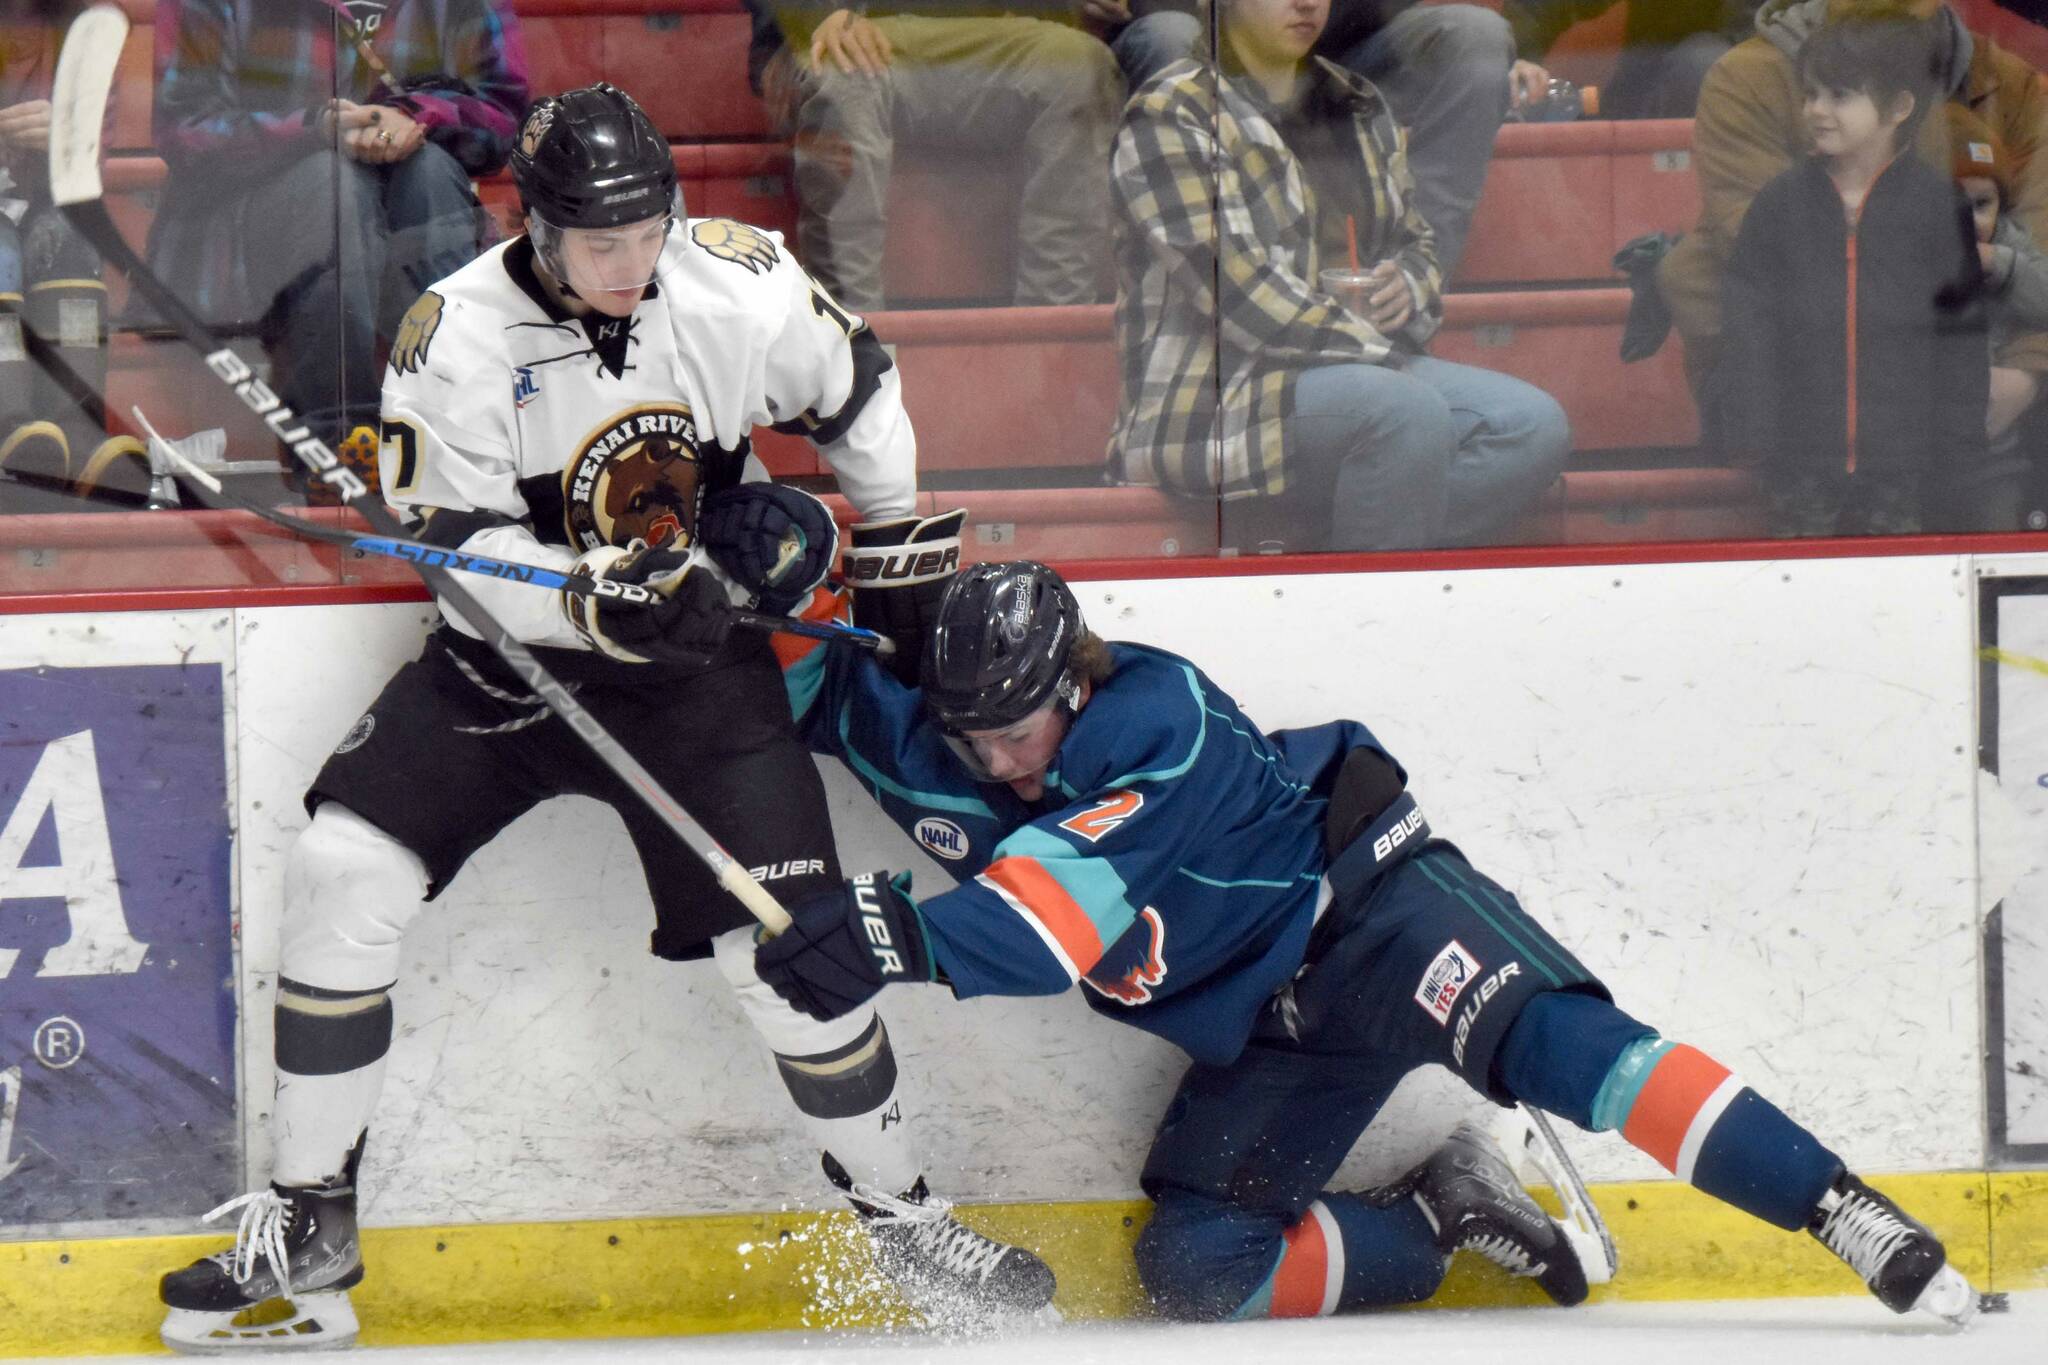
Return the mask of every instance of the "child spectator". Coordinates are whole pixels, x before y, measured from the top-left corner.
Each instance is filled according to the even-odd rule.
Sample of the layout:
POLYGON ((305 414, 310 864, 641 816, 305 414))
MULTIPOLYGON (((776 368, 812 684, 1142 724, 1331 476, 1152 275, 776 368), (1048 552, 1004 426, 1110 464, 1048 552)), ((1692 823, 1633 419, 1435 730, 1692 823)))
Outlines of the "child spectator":
POLYGON ((1725 347, 1717 389, 1733 455, 1761 464, 1770 503, 1772 533, 1784 536, 1910 533, 1929 525, 1921 485, 1931 475, 1977 474, 1985 463, 1989 362, 1981 294, 1982 278, 1966 201, 1953 181, 1903 151, 1911 147, 1935 88, 1929 27, 1909 19, 1843 20, 1823 26, 1801 51, 1800 70, 1812 155, 1763 187, 1742 224, 1724 285, 1725 347))
POLYGON ((2048 330, 2048 260, 2024 225, 2011 214, 2012 184, 2010 155, 1994 130, 1966 106, 1952 101, 1946 108, 1951 140, 1953 172, 1970 205, 1985 282, 1992 355, 1987 433, 1990 444, 1990 463, 1984 485, 1976 491, 1976 524, 1980 529, 2013 530, 2021 528, 2020 504, 2031 462, 2021 451, 2021 422, 2037 392, 2030 375, 1996 363, 2000 349, 2025 332, 2048 330))

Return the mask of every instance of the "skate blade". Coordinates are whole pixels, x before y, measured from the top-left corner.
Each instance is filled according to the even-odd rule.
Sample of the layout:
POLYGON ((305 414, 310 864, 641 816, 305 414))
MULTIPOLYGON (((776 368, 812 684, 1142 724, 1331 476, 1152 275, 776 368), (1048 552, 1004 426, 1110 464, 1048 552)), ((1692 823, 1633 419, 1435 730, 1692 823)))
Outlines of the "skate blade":
POLYGON ((199 1355, 223 1355, 252 1350, 283 1351, 338 1350, 354 1345, 360 1328, 346 1291, 299 1294, 289 1301, 287 1313, 271 1322, 247 1322, 252 1310, 221 1312, 171 1308, 158 1333, 164 1345, 177 1353, 199 1355))
POLYGON ((1618 1267, 1618 1253, 1610 1233, 1582 1179, 1548 1121, 1540 1113, 1520 1104, 1498 1112, 1484 1130, 1501 1148, 1511 1168, 1526 1183, 1550 1185, 1566 1215, 1555 1222, 1576 1253, 1589 1286, 1611 1282, 1618 1267))
POLYGON ((2004 1296, 1980 1295, 1964 1276, 1950 1264, 1944 1264, 1913 1304, 1914 1308, 1931 1314, 1958 1328, 1966 1327, 1981 1307, 1998 1312, 2004 1303, 2004 1296), (2000 1307, 1993 1307, 1985 1301, 1995 1297, 2001 1301, 2000 1307))

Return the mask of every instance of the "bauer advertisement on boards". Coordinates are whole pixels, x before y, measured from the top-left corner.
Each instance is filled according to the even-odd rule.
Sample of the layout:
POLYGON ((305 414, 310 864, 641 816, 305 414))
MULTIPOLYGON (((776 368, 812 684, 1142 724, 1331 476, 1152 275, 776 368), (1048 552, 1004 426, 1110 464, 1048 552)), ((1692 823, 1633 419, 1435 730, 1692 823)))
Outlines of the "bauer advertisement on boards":
POLYGON ((236 1090, 231 891, 223 666, 160 650, 172 662, 0 669, 0 1238, 39 1225, 187 1217, 239 1187, 241 1160, 236 1090))

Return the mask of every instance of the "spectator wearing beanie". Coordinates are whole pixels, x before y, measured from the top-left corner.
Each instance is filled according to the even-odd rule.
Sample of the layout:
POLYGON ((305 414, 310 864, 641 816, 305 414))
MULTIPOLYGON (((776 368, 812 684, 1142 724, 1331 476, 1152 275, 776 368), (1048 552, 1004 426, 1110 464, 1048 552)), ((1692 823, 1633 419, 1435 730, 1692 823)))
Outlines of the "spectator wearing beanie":
POLYGON ((1963 104, 1951 102, 1945 109, 1950 140, 1952 173, 1970 204, 1984 274, 1992 357, 1987 424, 1991 463, 1981 487, 1975 493, 1979 525, 1992 530, 2019 529, 2030 460, 2022 451, 2022 419, 2032 404, 2036 391, 2029 374, 1998 364, 1996 358, 2019 335, 2048 330, 2048 257, 2010 208, 2012 197, 2011 160, 2002 140, 1988 124, 1963 104))

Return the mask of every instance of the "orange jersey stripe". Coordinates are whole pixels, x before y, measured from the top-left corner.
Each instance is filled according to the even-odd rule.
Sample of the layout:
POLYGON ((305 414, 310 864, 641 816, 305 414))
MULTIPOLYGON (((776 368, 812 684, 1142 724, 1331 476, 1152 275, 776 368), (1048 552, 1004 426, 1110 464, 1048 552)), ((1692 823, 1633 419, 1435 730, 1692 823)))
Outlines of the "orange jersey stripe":
POLYGON ((1319 1220, 1312 1211, 1305 1211, 1298 1221, 1284 1233, 1285 1246, 1275 1274, 1269 1316, 1276 1318, 1318 1316, 1322 1311, 1327 1283, 1329 1249, 1319 1220))
POLYGON ((1058 881, 1035 859, 1025 856, 1007 856, 989 865, 980 876, 1005 891, 1038 921, 1064 949, 1077 972, 1086 973, 1100 960, 1105 949, 1093 921, 1058 881))
POLYGON ((1723 1081, 1731 1074, 1728 1068, 1689 1045, 1676 1044, 1660 1059, 1638 1094, 1622 1131, 1626 1140, 1675 1173, 1686 1136, 1696 1116, 1723 1081))
MULTIPOLYGON (((814 589, 810 600, 799 614, 800 619, 811 622, 837 621, 851 624, 851 601, 821 585, 814 589)), ((826 646, 826 641, 790 634, 770 634, 769 640, 779 666, 785 671, 815 650, 826 646)))

